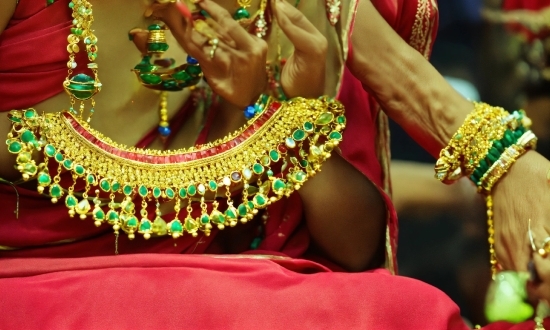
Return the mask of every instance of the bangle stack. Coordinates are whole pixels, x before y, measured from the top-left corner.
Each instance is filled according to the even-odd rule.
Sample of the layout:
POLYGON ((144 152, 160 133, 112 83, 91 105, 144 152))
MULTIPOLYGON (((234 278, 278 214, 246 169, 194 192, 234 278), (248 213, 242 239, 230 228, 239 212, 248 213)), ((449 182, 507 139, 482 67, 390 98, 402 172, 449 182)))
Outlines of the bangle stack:
POLYGON ((525 116, 524 111, 515 111, 511 114, 499 107, 494 107, 484 103, 474 103, 474 111, 470 114, 452 138, 447 147, 441 151, 435 167, 435 177, 442 182, 450 184, 467 175, 476 185, 479 192, 486 195, 487 217, 491 266, 494 279, 498 268, 494 245, 493 202, 491 192, 496 183, 504 176, 518 158, 528 150, 536 147, 537 138, 529 129, 531 125, 531 120, 525 116))

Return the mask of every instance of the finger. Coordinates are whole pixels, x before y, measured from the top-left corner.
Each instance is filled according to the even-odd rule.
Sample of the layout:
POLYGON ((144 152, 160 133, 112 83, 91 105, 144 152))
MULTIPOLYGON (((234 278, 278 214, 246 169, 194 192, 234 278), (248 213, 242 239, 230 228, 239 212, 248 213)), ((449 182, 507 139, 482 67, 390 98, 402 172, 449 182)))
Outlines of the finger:
POLYGON ((147 47, 148 31, 143 29, 135 28, 131 30, 130 30, 128 34, 131 41, 135 42, 134 43, 138 49, 143 55, 147 54, 147 47))
POLYGON ((252 37, 245 29, 241 27, 239 23, 235 21, 228 11, 214 2, 210 0, 204 0, 199 3, 199 6, 207 12, 211 17, 214 20, 221 26, 223 26, 226 30, 228 35, 235 41, 237 48, 242 49, 249 49, 253 47, 254 41, 252 37))
POLYGON ((217 23, 216 21, 211 18, 207 17, 205 21, 216 33, 222 41, 232 48, 237 48, 237 44, 236 43, 229 34, 226 28, 217 23))
POLYGON ((283 0, 272 0, 272 8, 275 8, 274 12, 278 24, 283 32, 295 47, 295 51, 311 54, 313 52, 319 52, 326 53, 327 43, 326 39, 314 25, 296 8, 283 0))

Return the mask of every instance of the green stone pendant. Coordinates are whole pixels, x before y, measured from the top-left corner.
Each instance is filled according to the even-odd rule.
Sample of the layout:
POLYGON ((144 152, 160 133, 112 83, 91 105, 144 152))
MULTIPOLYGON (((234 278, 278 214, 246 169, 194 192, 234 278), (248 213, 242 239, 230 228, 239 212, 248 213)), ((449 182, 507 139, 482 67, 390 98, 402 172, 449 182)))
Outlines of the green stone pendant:
POLYGON ((77 74, 70 79, 64 82, 64 86, 67 93, 73 97, 79 100, 87 100, 94 96, 99 90, 96 85, 95 80, 91 77, 85 74, 77 74))
POLYGON ((248 10, 246 8, 242 7, 235 12, 233 18, 238 21, 239 20, 246 19, 250 18, 250 14, 248 10))

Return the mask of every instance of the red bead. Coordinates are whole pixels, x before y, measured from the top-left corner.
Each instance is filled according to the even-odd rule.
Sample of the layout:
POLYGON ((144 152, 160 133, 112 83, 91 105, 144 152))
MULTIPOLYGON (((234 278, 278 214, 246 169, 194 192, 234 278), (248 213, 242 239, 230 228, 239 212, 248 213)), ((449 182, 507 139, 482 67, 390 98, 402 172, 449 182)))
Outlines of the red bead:
POLYGON ((282 144, 278 146, 278 149, 280 153, 285 153, 287 152, 287 148, 283 145, 282 144))

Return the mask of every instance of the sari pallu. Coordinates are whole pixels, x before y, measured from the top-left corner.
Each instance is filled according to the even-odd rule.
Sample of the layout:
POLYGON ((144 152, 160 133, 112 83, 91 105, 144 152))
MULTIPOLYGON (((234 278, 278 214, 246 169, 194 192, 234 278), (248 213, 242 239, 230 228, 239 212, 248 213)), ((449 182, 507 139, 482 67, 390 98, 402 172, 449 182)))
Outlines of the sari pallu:
MULTIPOLYGON (((305 2, 301 8, 326 35, 332 48, 329 62, 338 64, 330 72, 332 83, 327 84, 327 95, 337 95, 347 108, 348 124, 340 149, 343 157, 372 181, 384 195, 388 208, 386 255, 386 269, 353 274, 333 271, 330 264, 304 260, 310 237, 302 217, 301 201, 298 194, 270 206, 263 240, 258 250, 238 255, 190 255, 216 252, 214 241, 216 231, 209 237, 184 237, 175 242, 170 239, 128 240, 122 234, 119 244, 123 255, 113 256, 113 234, 109 228, 95 228, 91 222, 70 219, 63 204, 52 205, 48 199, 31 190, 19 189, 21 197, 19 219, 12 213, 16 200, 13 188, 0 184, 0 257, 0 308, 3 312, 0 328, 54 329, 199 328, 217 329, 240 328, 363 328, 386 329, 466 329, 455 304, 439 290, 415 280, 394 276, 397 229, 397 219, 389 197, 387 134, 386 119, 380 108, 345 67, 345 61, 352 53, 348 42, 355 16, 356 2, 343 1, 341 20, 335 28, 329 27, 324 16, 324 2, 305 2)), ((60 92, 66 65, 65 41, 70 21, 66 0, 60 0, 46 8, 41 1, 20 0, 14 17, 0 38, 0 111, 29 107, 60 92), (47 53, 35 52, 42 47, 47 47, 47 53)), ((373 2, 390 25, 417 50, 428 56, 437 25, 436 5, 432 1, 378 0, 373 2)))

